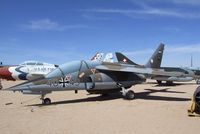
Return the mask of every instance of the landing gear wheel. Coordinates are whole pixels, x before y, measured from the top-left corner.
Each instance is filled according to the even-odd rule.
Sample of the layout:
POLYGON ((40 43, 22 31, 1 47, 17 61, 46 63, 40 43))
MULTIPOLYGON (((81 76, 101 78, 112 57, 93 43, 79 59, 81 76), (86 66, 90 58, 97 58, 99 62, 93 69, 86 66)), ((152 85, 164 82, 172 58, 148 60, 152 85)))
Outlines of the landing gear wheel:
POLYGON ((123 90, 121 92, 125 99, 129 100, 133 100, 135 98, 135 94, 134 91, 126 89, 127 88, 122 87, 121 89, 123 90))
POLYGON ((42 100, 42 104, 47 105, 51 104, 51 102, 50 98, 46 98, 42 100))
POLYGON ((198 85, 200 84, 200 80, 198 78, 196 81, 197 86, 198 85))
POLYGON ((195 97, 195 101, 198 107, 200 107, 200 92, 198 92, 195 97))
POLYGON ((173 86, 173 81, 166 81, 166 85, 169 86, 173 86))
POLYGON ((162 84, 162 81, 158 80, 157 81, 157 82, 159 85, 162 84))
POLYGON ((125 98, 128 100, 133 100, 135 98, 135 94, 134 91, 130 90, 126 92, 128 93, 125 94, 125 98))

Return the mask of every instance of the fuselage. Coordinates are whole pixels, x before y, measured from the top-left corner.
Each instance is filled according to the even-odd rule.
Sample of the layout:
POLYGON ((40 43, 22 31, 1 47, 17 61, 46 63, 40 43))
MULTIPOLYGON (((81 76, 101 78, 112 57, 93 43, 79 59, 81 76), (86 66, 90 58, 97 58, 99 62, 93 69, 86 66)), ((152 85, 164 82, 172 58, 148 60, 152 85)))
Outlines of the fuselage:
MULTIPOLYGON (((96 68, 97 67, 101 66, 101 65, 107 68, 109 68, 112 64, 112 67, 117 68, 122 68, 122 66, 118 63, 106 63, 99 61, 85 61, 81 60, 83 61, 77 61, 69 62, 60 66, 45 76, 45 78, 33 81, 32 82, 21 85, 19 87, 15 87, 12 89, 16 91, 19 90, 24 92, 22 93, 29 94, 41 94, 41 91, 47 93, 54 91, 76 90, 86 90, 93 93, 99 93, 100 90, 104 90, 105 92, 113 90, 117 90, 115 91, 121 90, 121 86, 126 87, 124 88, 129 88, 133 85, 144 82, 147 79, 141 75, 138 75, 134 73, 126 73, 118 71, 108 71, 96 68), (31 89, 33 91, 28 91, 31 89)), ((125 65, 123 66, 128 66, 129 65, 125 65)))
POLYGON ((200 79, 200 68, 186 67, 188 68, 183 68, 191 71, 194 73, 194 78, 195 80, 200 79))
POLYGON ((0 78, 3 79, 15 81, 16 80, 30 80, 38 78, 47 74, 52 71, 56 68, 56 66, 52 64, 36 62, 25 62, 25 63, 15 66, 11 66, 1 67, 0 70, 0 78))
POLYGON ((145 81, 144 78, 132 73, 125 73, 115 72, 105 71, 101 71, 96 68, 96 66, 103 65, 107 66, 109 64, 117 66, 121 64, 117 63, 112 63, 97 61, 73 61, 75 62, 70 62, 60 66, 55 70, 44 77, 50 81, 47 83, 54 87, 55 86, 69 88, 73 90, 73 89, 77 89, 81 88, 85 90, 90 89, 96 89, 100 90, 107 89, 114 89, 119 88, 117 84, 118 82, 126 86, 124 87, 129 87, 135 84, 137 84, 145 81), (75 85, 80 85, 83 84, 83 86, 77 86, 75 85))

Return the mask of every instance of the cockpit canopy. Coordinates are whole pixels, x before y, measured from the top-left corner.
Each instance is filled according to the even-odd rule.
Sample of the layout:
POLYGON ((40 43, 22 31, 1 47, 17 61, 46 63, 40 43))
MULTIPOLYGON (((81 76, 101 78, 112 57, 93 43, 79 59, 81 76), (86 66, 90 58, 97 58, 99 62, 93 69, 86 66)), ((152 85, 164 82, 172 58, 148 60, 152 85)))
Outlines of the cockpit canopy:
POLYGON ((40 66, 45 66, 43 65, 48 66, 55 66, 52 64, 47 63, 36 61, 26 61, 22 63, 19 65, 26 66, 35 66, 33 65, 40 66))
POLYGON ((62 65, 61 65, 57 68, 48 74, 47 73, 46 78, 53 78, 66 76, 68 74, 77 72, 78 73, 79 73, 86 70, 92 68, 90 67, 95 67, 101 63, 102 62, 96 61, 87 61, 81 60, 83 61, 76 61, 68 62, 62 65))

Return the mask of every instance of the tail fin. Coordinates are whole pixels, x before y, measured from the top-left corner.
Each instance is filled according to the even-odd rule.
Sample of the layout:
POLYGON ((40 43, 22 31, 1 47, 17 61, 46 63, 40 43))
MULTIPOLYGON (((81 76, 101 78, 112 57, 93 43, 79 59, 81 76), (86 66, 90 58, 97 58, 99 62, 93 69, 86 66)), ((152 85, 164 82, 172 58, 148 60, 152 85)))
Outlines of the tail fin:
POLYGON ((98 61, 96 60, 101 61, 102 59, 104 54, 102 53, 97 52, 90 60, 94 61, 98 61))
POLYGON ((154 68, 160 68, 162 60, 164 48, 165 45, 161 43, 154 53, 153 54, 151 58, 149 60, 145 66, 145 67, 154 68))
POLYGON ((119 63, 124 63, 134 65, 136 65, 141 66, 137 64, 132 61, 124 55, 122 53, 118 52, 116 52, 116 56, 119 63))

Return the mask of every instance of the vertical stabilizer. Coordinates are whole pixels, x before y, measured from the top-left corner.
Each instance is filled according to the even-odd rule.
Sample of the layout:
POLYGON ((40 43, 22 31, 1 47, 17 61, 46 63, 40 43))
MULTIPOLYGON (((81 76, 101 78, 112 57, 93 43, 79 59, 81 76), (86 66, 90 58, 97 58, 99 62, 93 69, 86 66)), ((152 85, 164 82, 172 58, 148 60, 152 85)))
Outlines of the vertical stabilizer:
POLYGON ((149 60, 145 66, 145 67, 154 68, 160 68, 162 60, 164 48, 165 45, 161 43, 154 53, 153 54, 151 58, 149 60))

